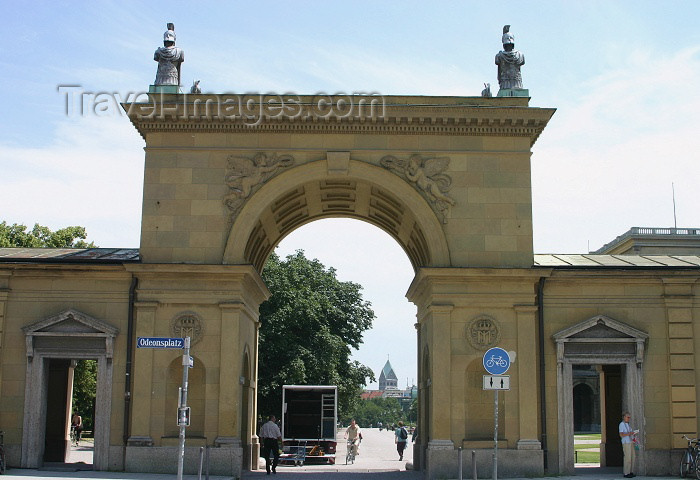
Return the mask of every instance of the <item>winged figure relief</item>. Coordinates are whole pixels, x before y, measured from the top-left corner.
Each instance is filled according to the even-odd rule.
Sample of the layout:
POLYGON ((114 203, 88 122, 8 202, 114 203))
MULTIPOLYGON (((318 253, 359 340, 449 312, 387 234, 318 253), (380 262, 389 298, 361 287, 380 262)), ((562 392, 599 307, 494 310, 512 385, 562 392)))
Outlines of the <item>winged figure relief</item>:
POLYGON ((443 172, 449 167, 450 157, 439 157, 425 158, 415 153, 405 160, 389 155, 382 158, 380 164, 393 172, 404 177, 426 195, 443 216, 445 222, 445 215, 450 206, 455 205, 455 201, 447 194, 451 184, 451 178, 443 172))
POLYGON ((261 185, 277 173, 279 169, 285 168, 294 164, 294 158, 290 155, 281 155, 273 154, 269 156, 265 153, 259 151, 252 158, 233 155, 228 157, 228 170, 225 177, 225 182, 231 191, 224 198, 224 202, 235 214, 255 188, 261 185))

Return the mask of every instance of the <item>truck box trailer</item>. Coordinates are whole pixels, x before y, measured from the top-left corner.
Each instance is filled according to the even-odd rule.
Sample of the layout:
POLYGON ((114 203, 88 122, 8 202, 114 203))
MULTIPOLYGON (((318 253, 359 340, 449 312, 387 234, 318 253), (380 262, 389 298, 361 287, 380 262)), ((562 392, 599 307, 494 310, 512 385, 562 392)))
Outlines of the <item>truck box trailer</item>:
POLYGON ((283 385, 282 400, 282 425, 283 453, 280 461, 291 462, 297 465, 314 462, 335 464, 337 417, 337 405, 338 401, 337 386, 331 385, 283 385))

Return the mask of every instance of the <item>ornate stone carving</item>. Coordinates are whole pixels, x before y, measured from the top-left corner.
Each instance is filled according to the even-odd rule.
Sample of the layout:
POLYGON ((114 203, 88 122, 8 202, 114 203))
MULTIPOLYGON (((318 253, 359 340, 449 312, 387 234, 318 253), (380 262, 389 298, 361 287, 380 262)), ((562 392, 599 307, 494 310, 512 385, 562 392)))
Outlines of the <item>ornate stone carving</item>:
POLYGON ((228 168, 225 179, 230 191, 223 199, 224 204, 230 209, 232 221, 248 197, 268 180, 277 174, 282 169, 293 165, 295 161, 292 155, 281 155, 273 154, 269 157, 265 152, 256 153, 252 158, 233 155, 228 156, 228 168))
POLYGON ((449 165, 450 157, 432 157, 428 158, 415 154, 405 160, 389 155, 382 158, 380 164, 394 173, 404 178, 426 197, 436 213, 440 216, 443 223, 447 223, 447 215, 451 206, 455 205, 455 201, 447 194, 452 181, 450 176, 443 173, 449 165))
POLYGON ((481 315, 471 320, 466 328, 466 336, 470 344, 477 350, 486 350, 497 345, 500 340, 500 328, 495 319, 485 315, 481 315))
POLYGON ((190 337, 191 345, 196 344, 201 338, 203 334, 203 323, 198 314, 188 311, 186 312, 182 312, 175 316, 171 323, 171 332, 173 337, 180 338, 190 337))

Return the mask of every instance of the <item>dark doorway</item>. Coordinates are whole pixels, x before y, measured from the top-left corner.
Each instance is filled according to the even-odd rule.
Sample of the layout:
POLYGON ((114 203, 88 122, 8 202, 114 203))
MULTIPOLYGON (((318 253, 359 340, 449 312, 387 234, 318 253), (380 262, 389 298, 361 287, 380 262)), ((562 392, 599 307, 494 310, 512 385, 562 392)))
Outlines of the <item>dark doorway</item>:
POLYGON ((70 397, 72 381, 72 375, 71 360, 65 359, 48 359, 47 363, 48 377, 45 434, 44 462, 64 462, 69 450, 68 434, 69 430, 69 415, 70 397))
POLYGON ((619 424, 621 420, 622 404, 622 385, 623 365, 603 365, 602 370, 604 376, 605 394, 605 434, 602 440, 604 444, 605 458, 605 465, 609 467, 623 465, 623 455, 621 443, 618 431, 619 424))
POLYGON ((595 421, 595 407, 598 400, 595 396, 592 388, 584 382, 575 386, 573 390, 574 400, 574 433, 581 433, 598 432, 600 427, 599 423, 595 421))
POLYGON ((92 434, 94 430, 96 386, 97 378, 97 366, 95 360, 47 359, 47 383, 45 437, 43 461, 45 466, 58 463, 70 463, 75 465, 77 469, 92 469, 94 450, 94 440, 92 434), (71 418, 74 411, 82 417, 82 437, 77 441, 71 440, 71 418))

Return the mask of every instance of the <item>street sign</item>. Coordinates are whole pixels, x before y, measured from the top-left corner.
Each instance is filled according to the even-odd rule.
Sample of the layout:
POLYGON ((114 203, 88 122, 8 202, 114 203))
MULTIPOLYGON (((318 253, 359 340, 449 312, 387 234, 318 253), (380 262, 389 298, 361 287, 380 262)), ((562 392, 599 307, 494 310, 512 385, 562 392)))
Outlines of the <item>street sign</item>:
POLYGON ((483 375, 483 390, 510 390, 510 375, 483 375))
POLYGON ((182 349, 186 346, 183 338, 173 338, 151 337, 137 337, 137 348, 165 348, 182 349))
POLYGON ((511 361, 508 352, 498 347, 493 347, 486 351, 483 358, 483 363, 484 367, 489 374, 496 375, 501 375, 507 372, 510 366, 511 361))
POLYGON ((178 427, 190 427, 190 407, 178 407, 178 421, 177 423, 178 427))

